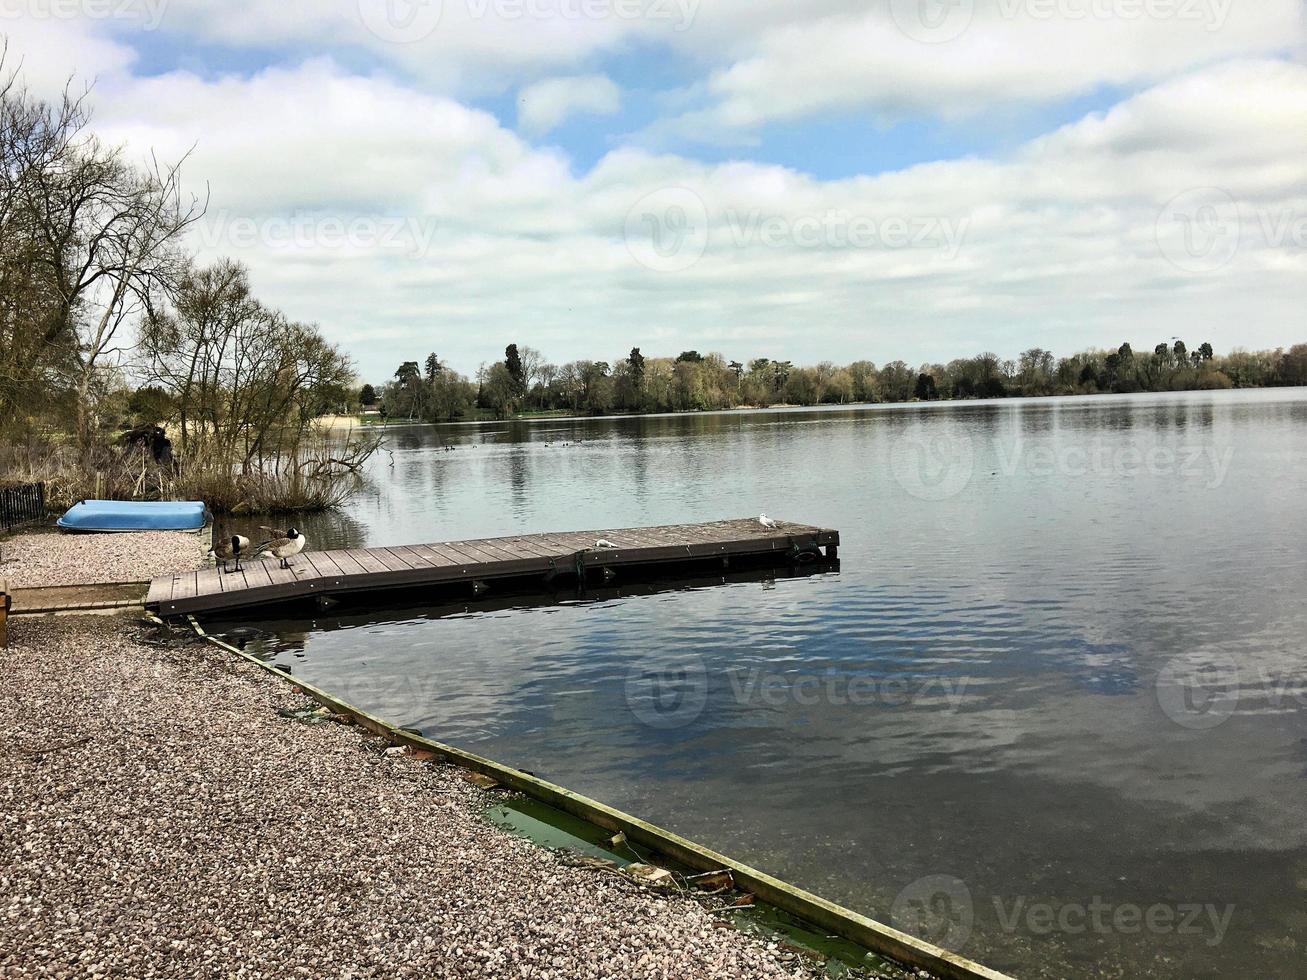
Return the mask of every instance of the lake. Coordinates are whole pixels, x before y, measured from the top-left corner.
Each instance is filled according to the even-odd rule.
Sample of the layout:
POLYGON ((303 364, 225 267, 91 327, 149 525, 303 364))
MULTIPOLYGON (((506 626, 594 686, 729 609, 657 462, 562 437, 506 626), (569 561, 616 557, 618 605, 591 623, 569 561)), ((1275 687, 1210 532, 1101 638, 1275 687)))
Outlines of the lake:
POLYGON ((311 547, 381 545, 528 532, 677 523, 766 514, 841 530, 839 571, 661 588, 513 608, 422 610, 259 624, 277 635, 254 645, 296 673, 392 720, 542 776, 667 827, 825 896, 1021 977, 1302 977, 1307 949, 1307 534, 1307 388, 802 410, 392 429, 348 511, 306 522, 311 547))

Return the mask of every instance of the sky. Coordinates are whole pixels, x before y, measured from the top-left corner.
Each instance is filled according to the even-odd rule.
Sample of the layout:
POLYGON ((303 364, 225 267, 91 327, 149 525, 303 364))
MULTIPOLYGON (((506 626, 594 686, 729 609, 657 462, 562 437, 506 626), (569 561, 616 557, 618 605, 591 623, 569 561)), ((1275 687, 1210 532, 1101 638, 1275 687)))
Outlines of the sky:
POLYGON ((467 374, 514 342, 538 348, 552 361, 717 351, 732 359, 939 362, 989 349, 1007 358, 1035 345, 1062 354, 1129 341, 1141 348, 1179 336, 1192 346, 1265 348, 1307 340, 1307 32, 1301 0, 195 0, 0 0, 8 63, 41 96, 90 84, 94 130, 136 160, 185 158, 185 186, 209 204, 190 241, 201 263, 227 255, 248 264, 257 296, 295 319, 317 323, 373 382, 430 352, 467 374))

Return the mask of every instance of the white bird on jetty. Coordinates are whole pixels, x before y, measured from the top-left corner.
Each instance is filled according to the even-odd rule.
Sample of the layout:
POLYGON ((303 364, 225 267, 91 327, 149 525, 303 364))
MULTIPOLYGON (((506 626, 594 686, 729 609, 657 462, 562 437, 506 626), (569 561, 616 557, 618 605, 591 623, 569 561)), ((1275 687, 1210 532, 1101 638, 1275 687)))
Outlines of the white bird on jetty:
POLYGON ((229 571, 228 562, 235 561, 235 571, 241 571, 241 556, 250 548, 250 539, 240 535, 232 535, 230 538, 220 541, 215 538, 212 543, 209 552, 214 555, 216 560, 221 562, 223 571, 229 571))
POLYGON ((758 520, 761 525, 766 528, 776 528, 778 525, 776 521, 770 518, 764 513, 759 516, 758 520))
POLYGON ((302 552, 307 542, 305 537, 296 528, 291 527, 284 536, 263 542, 259 545, 257 553, 264 558, 270 555, 279 559, 281 568, 290 568, 289 559, 302 552))
POLYGON ((618 547, 617 545, 606 539, 601 538, 596 541, 596 548, 603 549, 614 549, 618 547))

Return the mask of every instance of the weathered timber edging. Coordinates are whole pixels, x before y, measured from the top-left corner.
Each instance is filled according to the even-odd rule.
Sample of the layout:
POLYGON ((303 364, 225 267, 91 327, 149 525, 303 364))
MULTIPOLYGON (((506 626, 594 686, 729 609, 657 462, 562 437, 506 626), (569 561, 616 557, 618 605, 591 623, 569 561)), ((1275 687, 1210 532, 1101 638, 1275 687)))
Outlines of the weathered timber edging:
POLYGON ((143 610, 147 582, 101 583, 65 586, 44 586, 12 589, 12 616, 30 616, 66 613, 111 612, 132 609, 143 610))
POLYGON ((1015 979, 842 907, 633 816, 539 778, 466 751, 400 729, 211 635, 191 616, 186 617, 195 632, 211 644, 267 671, 338 713, 351 716, 359 726, 396 744, 433 753, 458 766, 490 776, 501 784, 607 830, 624 833, 629 839, 700 871, 730 870, 738 886, 761 900, 873 952, 914 968, 924 969, 945 980, 1011 980, 1015 979))

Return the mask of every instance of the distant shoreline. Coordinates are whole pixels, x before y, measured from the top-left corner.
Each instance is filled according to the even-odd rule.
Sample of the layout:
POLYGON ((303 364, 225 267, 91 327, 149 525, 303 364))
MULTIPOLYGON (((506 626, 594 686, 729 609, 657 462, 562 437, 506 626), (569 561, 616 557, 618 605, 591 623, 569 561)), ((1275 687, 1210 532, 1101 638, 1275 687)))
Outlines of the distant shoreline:
POLYGON ((319 423, 330 429, 369 428, 478 426, 511 423, 564 422, 585 422, 642 418, 660 418, 778 413, 783 412, 837 412, 842 410, 912 408, 943 408, 953 406, 1017 404, 1055 401, 1077 402, 1105 399, 1167 398, 1200 395, 1218 395, 1252 391, 1269 392, 1303 390, 1306 386, 1258 386, 1232 389, 1183 389, 1174 391, 1106 392, 955 399, 915 400, 896 402, 854 402, 807 405, 780 403, 764 406, 741 406, 732 408, 649 413, 629 412, 593 415, 533 413, 519 414, 499 419, 489 418, 436 422, 398 420, 363 422, 357 416, 320 416, 319 423))

